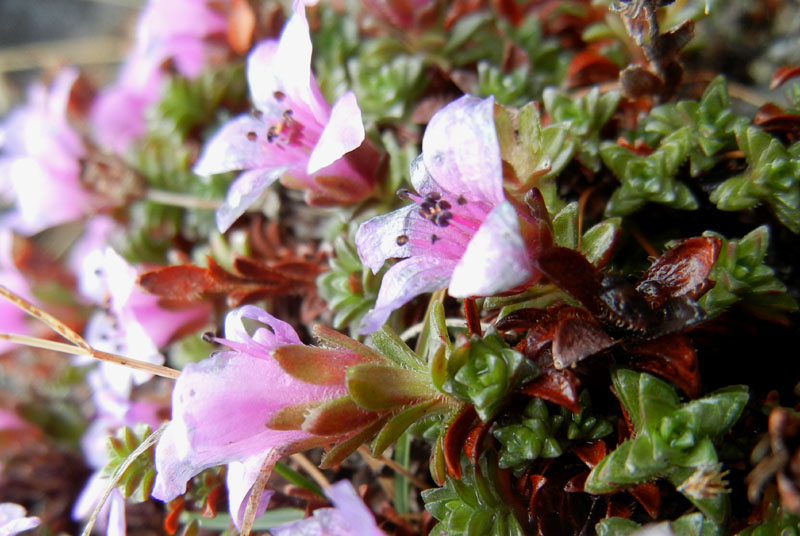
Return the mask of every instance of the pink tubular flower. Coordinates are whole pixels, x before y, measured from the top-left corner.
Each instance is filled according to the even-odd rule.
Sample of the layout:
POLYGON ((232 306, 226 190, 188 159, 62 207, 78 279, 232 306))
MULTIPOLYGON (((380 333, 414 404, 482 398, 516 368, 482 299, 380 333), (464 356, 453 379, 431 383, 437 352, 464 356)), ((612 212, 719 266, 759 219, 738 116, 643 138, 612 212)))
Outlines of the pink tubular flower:
POLYGON ((36 517, 26 517, 26 509, 20 505, 13 503, 0 503, 0 536, 13 536, 33 529, 37 527, 41 524, 41 520, 36 517))
POLYGON ((247 74, 250 91, 256 110, 253 114, 240 116, 228 122, 207 144, 194 170, 198 175, 205 176, 236 170, 244 170, 230 187, 223 205, 216 213, 219 230, 224 231, 254 202, 269 185, 282 176, 286 185, 306 189, 308 201, 318 203, 351 203, 365 198, 373 188, 372 179, 359 174, 343 156, 362 145, 365 135, 360 109, 352 92, 347 92, 330 107, 322 96, 310 69, 312 49, 304 3, 296 0, 294 4, 294 13, 286 24, 279 41, 267 40, 255 47, 248 57, 247 74))
POLYGON ((122 66, 117 81, 102 91, 95 101, 89 116, 99 144, 120 154, 125 152, 132 143, 146 132, 145 112, 159 100, 166 77, 165 64, 171 61, 178 73, 191 79, 196 78, 214 57, 225 55, 226 49, 211 38, 226 31, 227 22, 224 14, 212 8, 208 0, 151 0, 143 11, 138 23, 134 48, 122 66))
MULTIPOLYGON (((225 324, 226 339, 218 339, 231 349, 184 368, 174 387, 172 401, 172 419, 156 448, 156 463, 157 475, 153 496, 161 501, 168 501, 183 493, 190 478, 208 468, 228 463, 227 481, 230 513, 239 527, 252 486, 261 470, 272 466, 282 455, 332 441, 337 438, 316 436, 299 429, 273 429, 268 426, 277 412, 290 406, 328 401, 347 395, 344 380, 324 385, 314 385, 298 380, 285 372, 271 354, 281 346, 302 344, 290 325, 253 306, 245 306, 228 313, 225 324), (243 319, 255 320, 271 328, 258 328, 251 337, 244 328, 243 319)), ((266 508, 270 493, 264 493, 260 507, 261 512, 266 508)), ((358 362, 358 356, 352 356, 351 361, 358 362)))
MULTIPOLYGON (((166 309, 160 306, 158 297, 145 292, 137 286, 138 271, 110 247, 106 246, 87 254, 81 264, 80 289, 97 303, 107 305, 105 310, 96 312, 87 323, 85 337, 94 348, 157 364, 163 363, 165 357, 157 350, 168 343, 177 331, 189 325, 200 324, 208 317, 209 307, 204 305, 175 310, 166 309)), ((146 382, 153 375, 141 372, 133 372, 127 368, 108 363, 101 363, 100 367, 110 385, 123 397, 128 397, 132 385, 146 382)))
POLYGON ((25 234, 33 234, 43 229, 79 218, 97 208, 97 200, 80 184, 81 160, 85 155, 85 148, 79 135, 68 123, 67 108, 72 87, 79 74, 73 69, 64 69, 56 76, 50 89, 37 85, 30 90, 27 103, 14 111, 0 127, 0 149, 4 155, 0 159, 0 195, 14 201, 14 211, 6 224, 25 234))
POLYGON ((363 320, 361 333, 372 333, 384 323, 391 312, 420 294, 449 286, 449 292, 453 297, 487 296, 506 291, 528 282, 535 274, 532 256, 537 243, 535 223, 519 218, 517 211, 504 195, 501 157, 494 121, 494 98, 480 99, 467 95, 447 105, 431 119, 422 141, 422 155, 412 164, 411 181, 418 194, 404 191, 399 194, 415 202, 388 214, 376 217, 361 225, 356 236, 357 250, 364 264, 376 273, 388 258, 406 258, 390 268, 384 276, 375 307, 363 320))
POLYGON ((271 536, 386 536, 377 526, 374 517, 358 495, 349 481, 344 480, 335 483, 325 490, 327 497, 334 503, 334 508, 323 508, 315 510, 312 517, 271 529, 271 536))

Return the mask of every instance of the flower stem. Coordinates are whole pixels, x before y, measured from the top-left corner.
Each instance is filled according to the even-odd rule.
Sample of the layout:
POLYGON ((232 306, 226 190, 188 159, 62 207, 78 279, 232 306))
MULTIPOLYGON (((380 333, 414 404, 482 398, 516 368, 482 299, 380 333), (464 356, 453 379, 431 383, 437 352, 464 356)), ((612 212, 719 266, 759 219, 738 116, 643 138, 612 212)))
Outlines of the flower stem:
POLYGON ((72 343, 71 345, 24 335, 8 334, 0 334, 0 340, 7 340, 28 346, 46 349, 76 355, 86 355, 96 359, 121 365, 134 369, 173 379, 179 377, 180 371, 171 368, 96 350, 89 345, 82 336, 48 313, 39 308, 0 284, 0 295, 16 306, 32 316, 40 320, 57 333, 72 343))
POLYGON ((144 198, 152 202, 165 205, 191 209, 215 210, 223 203, 219 200, 213 199, 204 199, 181 193, 149 188, 146 192, 144 198))

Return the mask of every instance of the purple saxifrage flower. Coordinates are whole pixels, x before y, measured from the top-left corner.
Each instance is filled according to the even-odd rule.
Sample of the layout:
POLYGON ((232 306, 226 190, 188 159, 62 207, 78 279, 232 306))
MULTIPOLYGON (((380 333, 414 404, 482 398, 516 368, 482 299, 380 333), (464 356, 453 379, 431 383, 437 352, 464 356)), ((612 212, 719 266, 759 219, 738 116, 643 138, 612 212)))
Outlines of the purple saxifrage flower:
MULTIPOLYGON (((228 463, 227 480, 230 512, 238 526, 241 522, 252 487, 261 470, 271 470, 272 465, 283 455, 337 440, 338 437, 313 435, 301 429, 275 429, 269 427, 275 415, 286 407, 330 401, 347 395, 343 373, 341 382, 317 385, 301 381, 286 373, 273 357, 274 350, 286 345, 301 345, 300 339, 290 325, 253 306, 245 306, 228 313, 225 324, 225 339, 217 340, 230 348, 201 362, 187 365, 176 382, 172 398, 172 419, 157 446, 155 455, 157 474, 153 496, 161 501, 168 501, 184 492, 188 479, 208 468, 228 463), (245 319, 254 320, 270 328, 260 327, 250 336, 243 325, 245 319)), ((364 360, 355 354, 344 359, 356 364, 364 360)), ((270 493, 264 493, 259 510, 266 508, 270 493)))
POLYGON ((324 491, 333 504, 334 508, 321 508, 314 511, 312 517, 271 529, 272 536, 385 536, 384 532, 379 529, 372 514, 358 495, 349 481, 343 480, 333 484, 324 491))
POLYGON ((400 195, 414 202, 391 213, 375 217, 361 225, 356 235, 357 252, 365 265, 376 273, 389 258, 405 258, 390 268, 384 276, 374 309, 366 315, 361 327, 362 333, 371 333, 380 327, 393 311, 420 294, 448 287, 453 297, 487 296, 513 289, 531 280, 536 273, 532 259, 539 242, 536 223, 520 217, 514 205, 506 199, 503 187, 502 162, 494 121, 494 98, 480 99, 467 95, 447 105, 432 118, 422 139, 422 153, 412 165, 411 181, 417 193, 401 190, 400 195))
POLYGON ((33 234, 46 228, 77 219, 98 209, 98 200, 81 185, 81 160, 85 155, 85 148, 80 136, 68 123, 67 110, 71 91, 79 73, 73 69, 64 69, 56 76, 50 89, 38 84, 30 89, 26 104, 12 112, 0 127, 0 195, 14 202, 14 209, 4 224, 26 234, 33 234))
POLYGON ((345 93, 331 107, 322 96, 310 68, 312 49, 304 2, 295 1, 293 14, 284 28, 279 41, 268 40, 257 45, 249 55, 247 63, 247 77, 255 113, 237 117, 225 124, 207 144, 194 170, 198 175, 205 176, 236 170, 244 170, 230 186, 224 204, 217 212, 217 225, 224 232, 263 192, 269 185, 281 177, 285 185, 305 189, 309 203, 326 204, 354 203, 369 195, 373 187, 372 179, 357 172, 343 156, 361 146, 365 136, 360 109, 352 92, 345 93))
POLYGON ((41 524, 41 520, 36 517, 26 517, 26 511, 23 506, 13 503, 0 503, 0 536, 13 536, 33 529, 37 527, 41 524))
POLYGON ((145 111, 159 100, 167 75, 165 66, 169 61, 178 73, 191 79, 195 79, 215 57, 225 55, 227 51, 220 40, 212 37, 224 34, 227 26, 226 16, 214 8, 208 0, 151 0, 143 11, 138 22, 134 47, 121 67, 117 80, 98 95, 90 113, 90 119, 98 144, 119 154, 125 153, 131 143, 146 133, 145 111))

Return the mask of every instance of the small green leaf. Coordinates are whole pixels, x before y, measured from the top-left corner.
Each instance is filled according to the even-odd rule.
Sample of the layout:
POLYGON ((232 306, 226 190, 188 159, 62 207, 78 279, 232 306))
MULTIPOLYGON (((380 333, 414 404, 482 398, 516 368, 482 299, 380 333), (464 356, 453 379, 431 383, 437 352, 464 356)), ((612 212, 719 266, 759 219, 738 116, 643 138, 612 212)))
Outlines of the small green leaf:
POLYGON ((429 400, 417 405, 412 406, 402 411, 390 419, 374 439, 372 446, 372 452, 374 456, 381 456, 386 449, 392 444, 413 424, 417 421, 429 415, 437 405, 439 401, 433 400, 429 400))
POLYGON ((417 354, 413 352, 391 328, 385 325, 382 328, 372 334, 371 339, 373 344, 376 348, 384 357, 389 359, 399 366, 414 370, 421 371, 427 368, 417 354))
POLYGON ((438 392, 432 387, 427 371, 423 373, 393 367, 371 364, 363 364, 350 367, 347 371, 346 386, 352 400, 364 409, 373 410, 393 409, 438 396, 438 392))

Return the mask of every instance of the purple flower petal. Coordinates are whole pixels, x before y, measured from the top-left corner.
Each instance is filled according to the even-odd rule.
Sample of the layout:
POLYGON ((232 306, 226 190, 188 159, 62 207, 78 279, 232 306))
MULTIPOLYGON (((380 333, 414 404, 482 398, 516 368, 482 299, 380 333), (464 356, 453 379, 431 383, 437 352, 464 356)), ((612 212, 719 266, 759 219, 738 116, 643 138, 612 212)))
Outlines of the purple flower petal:
POLYGON ((216 223, 220 232, 224 232, 260 197, 264 190, 277 180, 288 168, 284 166, 264 169, 256 169, 241 173, 229 187, 224 203, 216 211, 216 223))
POLYGON ((251 115, 241 115, 228 122, 207 142, 201 155, 193 169, 195 173, 203 177, 230 171, 256 168, 260 169, 285 165, 286 159, 267 142, 266 137, 270 125, 264 121, 251 115))
POLYGON ((355 240, 359 256, 364 264, 375 273, 379 271, 387 259, 394 258, 403 258, 411 255, 411 245, 409 241, 399 243, 397 238, 406 234, 410 227, 408 221, 412 214, 419 209, 416 205, 412 204, 392 212, 375 217, 361 224, 356 234, 355 240))
POLYGON ((26 512, 25 508, 18 504, 8 503, 0 503, 0 536, 13 536, 22 532, 35 528, 41 524, 41 520, 36 517, 26 517, 26 512))
POLYGON ((505 199, 502 181, 502 164, 494 119, 494 101, 492 97, 481 99, 469 95, 465 95, 442 109, 432 118, 424 134, 422 145, 424 162, 427 169, 439 185, 450 192, 476 195, 482 200, 494 205, 502 203, 505 199))
POLYGON ((271 529, 272 536, 385 536, 384 532, 379 529, 372 514, 355 491, 349 481, 343 480, 331 485, 325 492, 334 504, 335 508, 323 508, 315 510, 312 517, 271 529))
POLYGON ((497 206, 488 216, 471 240, 453 272, 448 291, 451 296, 459 298, 474 296, 489 296, 518 286, 528 281, 534 273, 533 266, 524 242, 520 234, 518 216, 513 206, 507 201, 497 206))
POLYGON ((361 113, 354 92, 348 91, 334 103, 329 120, 311 154, 308 162, 307 173, 312 174, 330 165, 347 153, 359 147, 364 140, 365 134, 361 113))
MULTIPOLYGON (((267 463, 270 470, 282 455, 277 449, 269 449, 264 452, 250 457, 241 462, 232 462, 228 464, 226 479, 228 493, 229 511, 237 528, 241 528, 242 522, 254 483, 267 463)), ((260 516, 266 509, 272 496, 275 492, 271 490, 266 490, 262 493, 256 513, 256 517, 260 516)))
POLYGON ((359 330, 360 334, 368 334, 378 329, 385 323, 392 311, 398 308, 420 294, 437 290, 446 287, 448 283, 456 264, 455 260, 444 258, 419 256, 402 260, 390 268, 384 276, 374 309, 365 315, 359 330))

